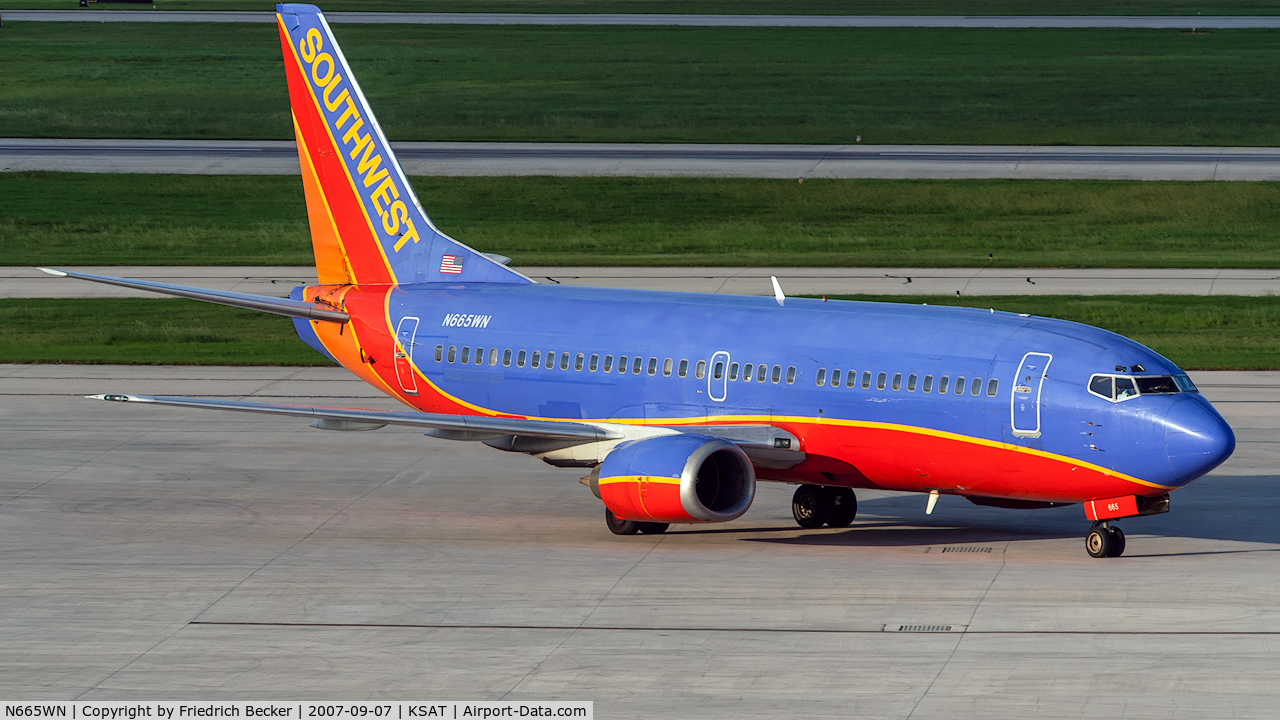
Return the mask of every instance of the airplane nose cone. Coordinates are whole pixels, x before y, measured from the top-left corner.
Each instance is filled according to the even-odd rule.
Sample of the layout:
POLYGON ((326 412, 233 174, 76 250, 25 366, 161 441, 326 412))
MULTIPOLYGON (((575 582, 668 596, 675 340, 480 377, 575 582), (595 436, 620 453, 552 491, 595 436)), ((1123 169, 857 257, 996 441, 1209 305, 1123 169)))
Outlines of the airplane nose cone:
POLYGON ((1225 461, 1235 449, 1235 437, 1231 428, 1208 402, 1199 396, 1188 396, 1182 398, 1171 407, 1165 418, 1165 442, 1167 455, 1178 484, 1185 484, 1205 474, 1225 461))

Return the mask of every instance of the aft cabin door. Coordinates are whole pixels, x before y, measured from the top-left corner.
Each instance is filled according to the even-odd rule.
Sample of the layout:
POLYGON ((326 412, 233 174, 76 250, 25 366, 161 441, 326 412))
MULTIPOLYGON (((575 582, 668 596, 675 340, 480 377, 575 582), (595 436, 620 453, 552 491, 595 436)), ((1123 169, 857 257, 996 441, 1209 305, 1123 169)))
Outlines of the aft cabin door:
POLYGON ((1040 437, 1040 427, 1041 394, 1043 385, 1052 356, 1048 354, 1031 352, 1024 355, 1014 382, 1011 400, 1011 425, 1013 435, 1021 437, 1040 437))
POLYGON ((395 367, 397 376, 402 390, 409 395, 418 395, 412 361, 414 343, 419 321, 417 317, 406 316, 400 321, 397 331, 396 345, 394 349, 395 367))

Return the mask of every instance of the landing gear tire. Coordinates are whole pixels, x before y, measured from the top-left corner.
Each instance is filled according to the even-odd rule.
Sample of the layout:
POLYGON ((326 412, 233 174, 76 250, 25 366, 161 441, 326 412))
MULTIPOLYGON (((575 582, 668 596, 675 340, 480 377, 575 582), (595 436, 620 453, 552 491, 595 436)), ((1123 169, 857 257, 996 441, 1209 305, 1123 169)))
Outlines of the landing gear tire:
POLYGON ((825 491, 826 499, 826 514, 825 521, 828 526, 834 528, 841 528, 848 527, 856 517, 857 511, 857 499, 852 489, 840 487, 826 487, 825 491))
POLYGON ((1117 536, 1112 529, 1107 527, 1098 526, 1091 528, 1085 539, 1086 550, 1090 556, 1095 558, 1114 557, 1117 544, 1117 536))
POLYGON ((1112 535, 1113 548, 1112 546, 1110 557, 1119 557, 1123 555, 1126 543, 1125 536, 1122 530, 1117 527, 1108 528, 1112 535))
POLYGON ((605 515, 606 523, 610 531, 616 535, 633 535, 641 530, 641 525, 646 523, 640 523, 635 521, 623 520, 614 515, 610 510, 606 509, 605 515))
POLYGON ((644 534, 661 534, 666 532, 669 527, 668 523, 645 522, 637 523, 639 531, 644 534))
POLYGON ((810 529, 820 528, 826 521, 828 504, 823 487, 810 485, 801 485, 794 494, 792 502, 793 516, 798 525, 803 528, 810 529))

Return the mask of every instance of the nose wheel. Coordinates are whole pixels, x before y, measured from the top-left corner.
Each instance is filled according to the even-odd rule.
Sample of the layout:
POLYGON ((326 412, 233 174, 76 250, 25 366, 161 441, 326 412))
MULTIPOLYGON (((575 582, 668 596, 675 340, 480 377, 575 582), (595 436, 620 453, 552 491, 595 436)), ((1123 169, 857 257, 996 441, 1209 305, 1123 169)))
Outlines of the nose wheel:
POLYGON ((793 516, 799 526, 808 529, 815 529, 825 525, 835 528, 848 527, 856 517, 857 509, 856 496, 851 488, 810 485, 801 485, 792 497, 793 516))
POLYGON ((1125 537, 1123 531, 1117 527, 1111 527, 1106 521, 1096 523, 1086 536, 1085 541, 1086 549, 1089 555, 1094 558, 1113 557, 1120 557, 1125 549, 1125 537))

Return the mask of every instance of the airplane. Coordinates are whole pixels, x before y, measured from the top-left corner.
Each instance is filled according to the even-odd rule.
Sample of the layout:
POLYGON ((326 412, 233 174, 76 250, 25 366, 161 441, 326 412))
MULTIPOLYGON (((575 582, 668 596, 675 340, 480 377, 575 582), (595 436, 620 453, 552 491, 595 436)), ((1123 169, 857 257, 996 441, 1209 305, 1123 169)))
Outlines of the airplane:
POLYGON ((506 265, 507 259, 474 250, 437 230, 419 203, 319 8, 283 3, 275 8, 319 284, 295 289, 288 299, 49 269, 54 274, 290 316, 302 341, 410 409, 394 412, 165 396, 102 394, 93 399, 303 417, 320 429, 354 431, 396 425, 420 428, 430 437, 472 442, 590 471, 581 481, 603 502, 607 529, 618 535, 662 533, 672 524, 734 521, 751 507, 758 480, 794 484, 793 517, 801 528, 847 528, 857 516, 856 488, 926 493, 928 513, 941 495, 960 496, 979 506, 1022 509, 1081 504, 1091 525, 1084 543, 1091 557, 1119 557, 1126 538, 1114 520, 1168 512, 1170 493, 1214 469, 1232 454, 1236 440, 1230 427, 1178 366, 1137 342, 1085 324, 983 309, 787 298, 775 278, 773 298, 579 287, 537 283, 506 265))

